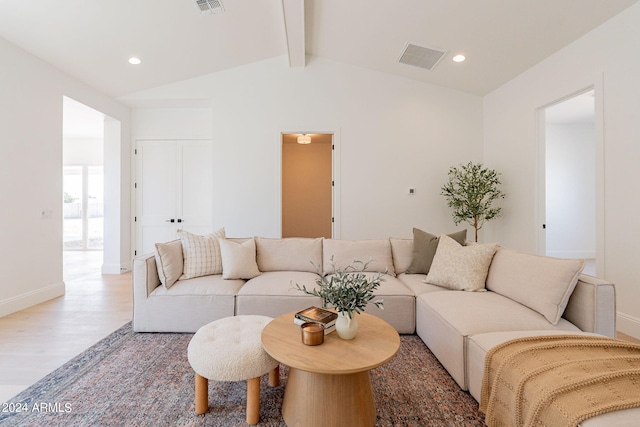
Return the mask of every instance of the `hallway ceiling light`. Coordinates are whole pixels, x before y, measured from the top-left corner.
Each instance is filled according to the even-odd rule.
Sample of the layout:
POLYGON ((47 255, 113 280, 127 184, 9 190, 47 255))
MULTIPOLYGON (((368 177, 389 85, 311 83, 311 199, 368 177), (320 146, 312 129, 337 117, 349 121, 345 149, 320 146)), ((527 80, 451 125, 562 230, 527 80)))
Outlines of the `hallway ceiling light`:
POLYGON ((454 62, 461 63, 459 62, 464 62, 466 59, 465 55, 461 54, 457 54, 452 58, 454 62))
POLYGON ((306 134, 302 134, 302 135, 297 137, 297 143, 302 144, 310 144, 311 142, 311 138, 310 136, 306 134))
POLYGON ((142 60, 140 58, 136 57, 130 57, 128 60, 129 63, 133 65, 137 65, 141 64, 142 60))

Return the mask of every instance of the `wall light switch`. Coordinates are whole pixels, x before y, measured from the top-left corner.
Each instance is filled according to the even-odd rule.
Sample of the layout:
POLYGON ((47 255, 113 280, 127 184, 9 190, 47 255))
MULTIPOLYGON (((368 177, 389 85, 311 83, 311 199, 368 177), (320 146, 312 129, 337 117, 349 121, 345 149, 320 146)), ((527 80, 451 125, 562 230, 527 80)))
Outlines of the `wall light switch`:
POLYGON ((408 194, 413 195, 415 194, 415 188, 409 188, 408 190, 408 194))

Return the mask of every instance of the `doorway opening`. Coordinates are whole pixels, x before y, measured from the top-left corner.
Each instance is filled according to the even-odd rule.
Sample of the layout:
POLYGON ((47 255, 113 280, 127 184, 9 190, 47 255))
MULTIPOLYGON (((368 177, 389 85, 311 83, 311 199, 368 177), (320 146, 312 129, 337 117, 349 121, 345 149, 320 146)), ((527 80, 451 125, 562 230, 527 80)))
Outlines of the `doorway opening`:
POLYGON ((334 234, 333 197, 335 180, 333 176, 333 169, 334 135, 330 133, 316 133, 312 134, 282 134, 282 200, 281 205, 282 237, 317 237, 332 238, 334 234))
POLYGON ((66 281, 83 274, 99 270, 103 260, 104 236, 104 126, 105 116, 97 111, 68 97, 63 97, 63 243, 64 255, 63 270, 66 281))
POLYGON ((587 260, 586 274, 596 275, 597 241, 597 151, 594 89, 588 90, 544 108, 544 237, 544 253, 549 256, 564 258, 583 258, 587 260))

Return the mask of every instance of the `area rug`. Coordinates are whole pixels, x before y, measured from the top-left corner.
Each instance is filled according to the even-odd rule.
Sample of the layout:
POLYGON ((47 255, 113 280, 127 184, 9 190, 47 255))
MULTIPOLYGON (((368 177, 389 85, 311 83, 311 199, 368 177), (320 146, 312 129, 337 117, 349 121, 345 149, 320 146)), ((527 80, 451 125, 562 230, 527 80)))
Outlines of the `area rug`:
MULTIPOLYGON (((131 324, 127 324, 0 407, 0 426, 225 426, 246 426, 245 414, 246 382, 209 382, 209 411, 202 416, 194 413, 194 375, 187 359, 187 346, 193 334, 132 333, 131 324)), ((477 402, 467 393, 461 390, 420 339, 414 335, 403 335, 399 354, 387 364, 370 372, 377 411, 377 426, 484 426, 483 417, 479 412, 477 402)), ((285 426, 280 410, 287 380, 287 368, 281 366, 281 386, 269 388, 267 375, 261 379, 261 395, 260 426, 285 426)))

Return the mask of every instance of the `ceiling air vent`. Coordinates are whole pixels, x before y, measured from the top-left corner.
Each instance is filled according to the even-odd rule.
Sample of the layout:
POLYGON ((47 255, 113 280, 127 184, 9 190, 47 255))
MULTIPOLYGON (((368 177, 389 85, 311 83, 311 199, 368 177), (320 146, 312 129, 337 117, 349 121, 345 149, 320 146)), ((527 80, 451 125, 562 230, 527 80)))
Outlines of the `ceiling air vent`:
POLYGON ((429 70, 433 70, 440 60, 446 53, 446 51, 435 48, 424 47, 409 43, 408 43, 397 62, 429 70))
POLYGON ((215 13, 224 12, 224 8, 221 0, 196 0, 197 5, 200 10, 201 14, 206 15, 215 13))

